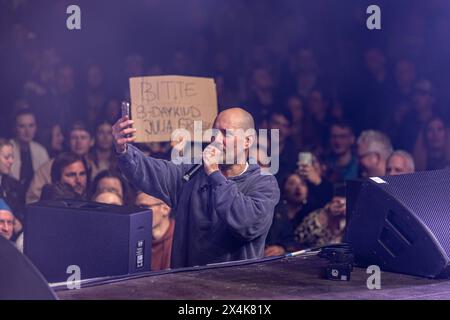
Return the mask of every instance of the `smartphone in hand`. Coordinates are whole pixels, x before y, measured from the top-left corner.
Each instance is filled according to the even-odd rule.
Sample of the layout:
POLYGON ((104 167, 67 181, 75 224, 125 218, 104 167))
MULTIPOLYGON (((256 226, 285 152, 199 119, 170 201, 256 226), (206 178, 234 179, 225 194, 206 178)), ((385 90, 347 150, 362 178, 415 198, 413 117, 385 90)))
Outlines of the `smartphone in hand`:
POLYGON ((121 106, 121 114, 122 118, 126 116, 128 116, 130 120, 131 119, 130 115, 130 103, 126 101, 122 101, 121 106))
POLYGON ((300 152, 298 155, 298 165, 306 165, 311 166, 312 164, 313 157, 311 152, 300 152))
MULTIPOLYGON (((126 116, 128 116, 128 119, 131 119, 130 103, 126 101, 122 101, 121 106, 121 114, 122 118, 126 116)), ((124 136, 127 138, 131 137, 131 134, 128 134, 124 136)))

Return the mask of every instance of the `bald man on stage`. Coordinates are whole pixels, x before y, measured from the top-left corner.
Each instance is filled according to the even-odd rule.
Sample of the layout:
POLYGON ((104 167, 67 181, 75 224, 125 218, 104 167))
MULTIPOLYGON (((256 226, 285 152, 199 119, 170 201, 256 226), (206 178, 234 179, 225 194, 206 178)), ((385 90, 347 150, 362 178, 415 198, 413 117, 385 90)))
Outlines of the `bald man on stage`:
POLYGON ((230 108, 218 114, 212 127, 219 133, 214 140, 203 152, 203 168, 186 183, 182 178, 194 165, 182 164, 178 165, 168 161, 145 156, 142 152, 130 144, 135 140, 136 129, 130 127, 134 122, 127 117, 121 118, 113 127, 114 142, 120 168, 134 186, 146 193, 162 200, 174 210, 176 219, 171 262, 171 267, 175 268, 257 258, 263 257, 265 240, 273 219, 274 209, 279 200, 280 193, 276 179, 271 175, 262 175, 259 165, 248 163, 249 150, 256 137, 251 134, 240 134, 254 128, 254 121, 251 115, 241 108, 230 108), (235 151, 234 157, 226 157, 226 153, 230 148, 235 151), (225 163, 224 158, 232 158, 231 163, 225 163))

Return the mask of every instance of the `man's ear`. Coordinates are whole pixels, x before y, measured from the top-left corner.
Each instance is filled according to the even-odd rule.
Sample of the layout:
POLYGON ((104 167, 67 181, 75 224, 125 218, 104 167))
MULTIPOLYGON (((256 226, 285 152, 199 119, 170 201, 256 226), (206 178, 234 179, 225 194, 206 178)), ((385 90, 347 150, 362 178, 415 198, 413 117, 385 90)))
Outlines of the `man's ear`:
POLYGON ((255 142, 256 138, 256 136, 252 134, 253 135, 250 135, 246 136, 245 141, 245 149, 250 149, 255 142))
POLYGON ((378 164, 382 161, 382 157, 381 157, 380 153, 376 152, 374 153, 377 159, 377 164, 378 164))
POLYGON ((165 218, 169 218, 171 210, 170 207, 165 204, 163 205, 162 206, 162 216, 165 218))
POLYGON ((95 138, 91 138, 90 148, 91 147, 92 148, 94 146, 95 142, 95 138))

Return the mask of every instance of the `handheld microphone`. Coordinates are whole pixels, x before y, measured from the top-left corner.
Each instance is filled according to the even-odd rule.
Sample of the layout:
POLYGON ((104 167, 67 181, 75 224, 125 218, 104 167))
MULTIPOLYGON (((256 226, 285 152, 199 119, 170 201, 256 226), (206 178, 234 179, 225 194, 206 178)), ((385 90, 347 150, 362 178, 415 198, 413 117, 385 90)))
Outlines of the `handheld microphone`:
POLYGON ((193 166, 184 174, 182 179, 186 182, 187 182, 202 168, 203 164, 197 164, 193 166))
MULTIPOLYGON (((188 182, 203 166, 203 164, 201 163, 193 166, 183 175, 182 179, 186 182, 188 182)), ((221 149, 222 144, 217 142, 212 142, 214 143, 209 144, 219 149, 221 149)))

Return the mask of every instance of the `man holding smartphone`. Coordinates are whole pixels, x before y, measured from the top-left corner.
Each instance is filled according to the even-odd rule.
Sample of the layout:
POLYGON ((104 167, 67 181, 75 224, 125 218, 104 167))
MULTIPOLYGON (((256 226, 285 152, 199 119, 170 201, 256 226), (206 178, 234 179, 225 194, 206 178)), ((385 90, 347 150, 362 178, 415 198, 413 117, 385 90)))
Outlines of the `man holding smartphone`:
POLYGON ((247 163, 249 149, 255 140, 255 136, 234 134, 241 131, 255 128, 252 116, 242 108, 230 108, 218 114, 212 127, 220 133, 215 137, 214 144, 209 145, 203 152, 203 168, 186 183, 182 178, 193 165, 177 165, 172 162, 148 157, 130 144, 135 140, 135 136, 125 136, 136 133, 136 129, 130 127, 134 122, 127 117, 121 118, 113 127, 113 132, 119 167, 135 187, 167 203, 176 212, 176 216, 171 264, 172 268, 184 267, 263 257, 265 240, 273 218, 274 207, 278 202, 280 194, 276 179, 271 175, 262 175, 258 165, 247 163), (235 150, 234 163, 221 163, 220 159, 226 159, 227 145, 235 150))

